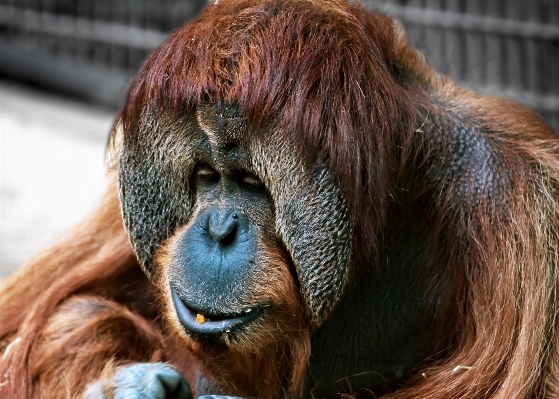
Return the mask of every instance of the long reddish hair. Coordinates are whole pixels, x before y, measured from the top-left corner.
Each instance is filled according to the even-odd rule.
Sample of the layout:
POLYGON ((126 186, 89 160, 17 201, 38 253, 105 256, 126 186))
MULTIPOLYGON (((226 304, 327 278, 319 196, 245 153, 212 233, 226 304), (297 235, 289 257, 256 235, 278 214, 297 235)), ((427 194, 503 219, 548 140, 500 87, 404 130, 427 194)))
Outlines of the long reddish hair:
MULTIPOLYGON (((429 188, 438 195, 432 197, 426 210, 432 214, 435 250, 443 252, 440 276, 448 294, 437 315, 437 338, 444 350, 403 387, 385 397, 394 399, 549 398, 559 397, 559 336, 557 327, 559 251, 559 145, 553 134, 533 113, 506 100, 467 92, 433 71, 419 55, 409 48, 400 27, 387 17, 365 13, 359 5, 338 1, 223 0, 209 7, 198 19, 174 32, 166 42, 149 57, 132 84, 126 106, 119 117, 125 134, 132 132, 146 110, 177 114, 192 112, 200 102, 229 102, 239 104, 255 132, 269 120, 280 120, 284 131, 296 141, 311 164, 318 155, 328 160, 331 171, 342 187, 355 231, 354 248, 368 253, 380 245, 392 193, 404 176, 440 167, 437 158, 449 132, 444 128, 450 115, 472 122, 500 156, 500 172, 506 176, 502 205, 494 195, 477 202, 461 197, 456 186, 429 188)), ((56 379, 54 369, 64 367, 44 339, 53 323, 70 322, 81 302, 68 306, 67 298, 78 293, 96 296, 93 303, 105 297, 103 286, 114 290, 104 308, 139 331, 137 339, 150 344, 145 353, 127 353, 125 359, 156 359, 157 350, 165 352, 166 339, 154 315, 157 309, 145 303, 131 312, 118 306, 116 280, 130 272, 135 287, 150 287, 136 264, 121 221, 114 182, 99 209, 65 238, 27 263, 3 284, 0 300, 0 347, 5 355, 0 361, 0 395, 10 398, 30 397, 38 388, 48 398, 48 387, 66 384, 69 395, 78 392, 89 377, 96 378, 105 368, 107 352, 127 346, 113 334, 105 335, 107 351, 92 359, 78 359, 65 382, 56 379), (33 299, 22 313, 22 298, 33 299), (41 381, 41 375, 52 375, 52 381, 41 381)), ((85 343, 88 331, 82 336, 66 335, 58 339, 58 347, 71 351, 85 343)), ((106 326, 107 313, 102 312, 89 319, 93 326, 106 326)))
POLYGON ((172 33, 168 41, 149 57, 132 83, 127 103, 121 114, 125 134, 131 131, 143 112, 160 109, 178 115, 191 111, 202 101, 238 103, 255 131, 269 121, 279 119, 283 128, 299 145, 309 162, 315 162, 317 155, 327 157, 332 172, 342 184, 357 233, 362 241, 374 246, 384 218, 383 210, 387 201, 391 148, 399 142, 394 133, 406 131, 415 124, 416 111, 412 102, 418 96, 407 89, 413 82, 394 52, 395 40, 393 21, 382 15, 365 14, 361 6, 338 0, 319 2, 287 0, 280 3, 276 1, 241 0, 217 2, 197 19, 172 33))

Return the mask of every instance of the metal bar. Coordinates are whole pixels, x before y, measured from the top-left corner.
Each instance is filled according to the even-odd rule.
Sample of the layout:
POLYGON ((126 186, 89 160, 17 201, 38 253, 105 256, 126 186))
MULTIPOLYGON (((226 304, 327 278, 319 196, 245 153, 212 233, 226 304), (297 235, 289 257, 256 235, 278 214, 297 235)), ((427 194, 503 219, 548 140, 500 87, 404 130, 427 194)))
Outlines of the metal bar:
POLYGON ((505 88, 493 85, 480 85, 465 81, 459 81, 456 83, 482 93, 502 97, 506 97, 518 103, 529 107, 539 112, 548 112, 559 113, 559 95, 550 94, 550 95, 539 94, 514 88, 505 88))
POLYGON ((385 3, 368 6, 371 10, 383 13, 391 17, 398 18, 405 22, 412 24, 417 24, 426 26, 482 32, 490 34, 498 34, 514 36, 519 36, 525 38, 551 40, 559 40, 559 26, 548 24, 543 24, 530 21, 519 21, 509 20, 487 16, 466 14, 457 12, 428 9, 410 6, 401 6, 385 3))
MULTIPOLYGON (((435 68, 436 69, 448 73, 449 65, 445 56, 446 54, 445 50, 446 38, 443 31, 438 27, 426 27, 425 32, 425 36, 426 40, 425 44, 426 53, 430 61, 435 68)), ((442 5, 442 0, 424 0, 424 7, 435 9, 440 9, 442 5)), ((417 7, 423 10, 423 7, 417 7)))
POLYGON ((19 29, 30 32, 54 35, 54 36, 69 37, 85 40, 119 45, 148 50, 152 50, 159 46, 167 37, 168 33, 151 30, 123 24, 106 22, 60 15, 32 10, 25 10, 16 7, 0 5, 0 26, 19 29))
MULTIPOLYGON (((484 35, 479 32, 467 31, 465 33, 464 31, 466 56, 461 62, 464 67, 464 72, 463 79, 479 84, 485 82, 486 52, 484 39, 484 35)), ((465 5, 466 12, 475 15, 480 15, 483 11, 483 0, 469 0, 465 5)))
POLYGON ((0 39, 0 71, 8 76, 42 85, 52 89, 107 105, 115 109, 121 107, 124 103, 127 84, 131 77, 128 73, 99 65, 94 65, 90 63, 64 59, 53 59, 49 54, 33 51, 26 51, 20 46, 14 46, 14 42, 6 43, 0 39))
MULTIPOLYGON (((506 78, 505 83, 506 86, 514 89, 522 90, 526 89, 536 93, 540 92, 534 88, 527 87, 525 78, 526 74, 526 69, 530 68, 530 64, 534 65, 534 59, 526 58, 526 39, 522 37, 509 35, 505 40, 505 51, 506 55, 505 68, 501 71, 506 78), (532 61, 528 63, 522 63, 528 59, 532 61)), ((518 21, 525 12, 522 2, 510 1, 505 3, 505 13, 501 16, 510 21, 518 21)))
MULTIPOLYGON (((486 35, 481 35, 485 38, 486 52, 485 56, 486 76, 486 82, 496 85, 502 85, 505 80, 505 78, 502 73, 505 67, 504 56, 505 52, 504 47, 505 38, 499 35, 491 34, 486 35)), ((497 0, 493 1, 487 2, 487 12, 491 17, 491 15, 499 17, 504 15, 504 0, 497 0)))
MULTIPOLYGON (((545 84, 543 75, 546 71, 545 58, 543 51, 545 43, 541 43, 533 40, 527 40, 525 44, 526 50, 526 59, 530 60, 527 66, 524 78, 526 82, 526 85, 530 91, 541 93, 545 93, 548 88, 545 84)), ((527 15, 527 19, 533 21, 537 21, 541 20, 540 9, 536 5, 532 7, 527 7, 526 13, 527 15)), ((546 76, 550 76, 552 74, 546 74, 546 76)))
MULTIPOLYGON (((455 79, 465 79, 466 64, 467 60, 473 55, 467 51, 466 42, 466 32, 459 30, 449 29, 442 32, 445 37, 445 62, 448 66, 447 69, 447 73, 455 79)), ((459 0, 446 0, 445 4, 447 9, 452 12, 460 12, 460 5, 459 0)))

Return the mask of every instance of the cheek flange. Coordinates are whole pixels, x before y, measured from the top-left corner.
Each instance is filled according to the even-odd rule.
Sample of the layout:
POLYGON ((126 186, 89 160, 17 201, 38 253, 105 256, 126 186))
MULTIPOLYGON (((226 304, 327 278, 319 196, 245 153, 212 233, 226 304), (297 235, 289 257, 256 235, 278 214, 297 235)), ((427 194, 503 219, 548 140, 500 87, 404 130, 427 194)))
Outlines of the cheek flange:
POLYGON ((160 171, 156 170, 154 163, 147 161, 142 157, 124 150, 119 170, 119 183, 121 207, 125 226, 129 234, 131 243, 140 264, 146 274, 151 278, 154 270, 154 256, 161 243, 165 241, 181 223, 180 213, 176 211, 179 193, 176 191, 182 191, 183 203, 188 203, 190 198, 189 187, 171 187, 169 182, 162 178, 160 171))
POLYGON ((192 213, 194 204, 190 179, 196 156, 195 152, 201 145, 200 133, 187 118, 179 122, 168 121, 157 115, 147 115, 138 131, 128 133, 121 151, 118 168, 119 194, 124 224, 128 232, 132 246, 140 265, 148 277, 153 278, 154 268, 154 256, 161 244, 173 234, 178 227, 186 224, 192 213))
POLYGON ((267 136, 252 145, 253 161, 257 172, 269 189, 275 204, 276 222, 276 230, 283 241, 295 266, 300 285, 300 291, 305 307, 306 316, 313 328, 319 327, 330 314, 342 295, 347 282, 351 251, 352 227, 348 215, 344 197, 336 182, 329 173, 327 162, 317 160, 314 167, 302 164, 302 157, 294 144, 286 139, 286 135, 280 131, 272 129, 267 136))

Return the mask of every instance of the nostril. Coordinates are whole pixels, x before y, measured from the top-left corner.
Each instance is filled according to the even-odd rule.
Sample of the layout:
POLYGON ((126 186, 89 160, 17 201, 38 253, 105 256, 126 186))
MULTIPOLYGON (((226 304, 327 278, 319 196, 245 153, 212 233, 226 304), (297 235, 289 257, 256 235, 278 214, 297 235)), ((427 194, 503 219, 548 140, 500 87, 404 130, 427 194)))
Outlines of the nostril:
POLYGON ((229 229, 222 235, 218 241, 219 242, 223 245, 228 245, 232 244, 235 239, 237 235, 237 223, 233 223, 235 224, 231 224, 229 229))
POLYGON ((217 211, 212 214, 209 219, 209 232, 214 241, 223 245, 230 245, 235 239, 237 235, 238 225, 238 213, 224 213, 217 211))

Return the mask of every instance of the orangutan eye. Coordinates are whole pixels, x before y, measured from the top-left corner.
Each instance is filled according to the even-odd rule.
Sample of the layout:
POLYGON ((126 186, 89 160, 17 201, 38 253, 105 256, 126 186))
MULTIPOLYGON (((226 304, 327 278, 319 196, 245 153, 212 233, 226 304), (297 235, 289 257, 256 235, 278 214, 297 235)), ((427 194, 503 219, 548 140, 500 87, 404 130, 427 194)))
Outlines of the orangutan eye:
POLYGON ((243 171, 239 174, 239 180, 242 186, 243 185, 253 189, 264 189, 265 187, 262 181, 255 175, 249 172, 243 171))
POLYGON ((203 185, 212 185, 218 182, 220 178, 220 174, 208 164, 199 164, 195 169, 194 174, 196 182, 197 182, 203 185))

